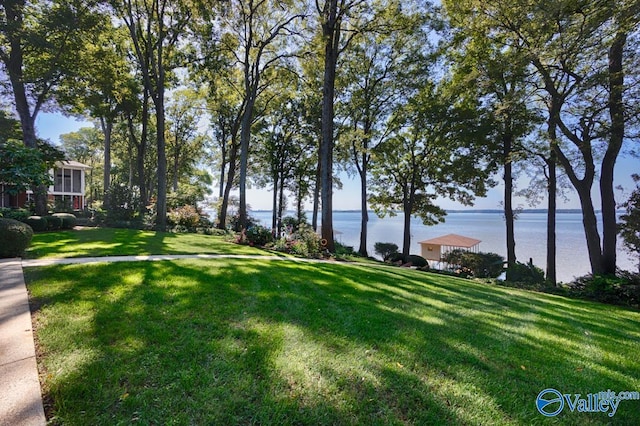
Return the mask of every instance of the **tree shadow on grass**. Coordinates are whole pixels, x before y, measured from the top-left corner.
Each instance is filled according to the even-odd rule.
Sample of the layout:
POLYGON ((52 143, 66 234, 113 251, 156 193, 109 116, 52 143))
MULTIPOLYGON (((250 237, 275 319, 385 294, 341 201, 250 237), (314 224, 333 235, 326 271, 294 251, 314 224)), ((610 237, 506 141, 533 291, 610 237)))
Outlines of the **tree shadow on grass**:
MULTIPOLYGON (((60 310, 58 318, 43 312, 44 323, 36 329, 48 353, 52 397, 61 423, 113 424, 130 422, 188 424, 444 424, 530 423, 545 420, 535 411, 534 398, 541 389, 557 386, 561 391, 583 393, 609 389, 632 390, 640 376, 637 361, 617 367, 604 360, 591 360, 585 348, 595 347, 613 353, 617 347, 630 356, 638 351, 639 315, 615 315, 599 305, 544 295, 538 295, 398 270, 372 271, 365 267, 237 260, 187 261, 58 267, 34 270, 28 281, 37 280, 36 301, 50 311, 60 310), (76 335, 66 347, 47 341, 47 328, 65 330, 69 317, 80 310, 87 326, 66 330, 76 335), (76 356, 77 364, 51 372, 56 359, 72 359, 76 356), (49 288, 43 276, 56 277, 49 288)), ((560 420, 570 424, 607 422, 606 417, 562 412, 560 420)), ((616 416, 619 421, 638 421, 638 411, 626 400, 616 416)))

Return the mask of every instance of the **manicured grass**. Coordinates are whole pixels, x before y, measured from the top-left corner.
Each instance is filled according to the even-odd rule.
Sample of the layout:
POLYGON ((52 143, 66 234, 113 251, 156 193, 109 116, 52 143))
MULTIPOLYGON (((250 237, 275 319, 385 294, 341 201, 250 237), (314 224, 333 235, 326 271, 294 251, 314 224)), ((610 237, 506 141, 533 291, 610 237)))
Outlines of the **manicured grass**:
POLYGON ((613 419, 602 413, 571 413, 567 407, 557 418, 547 419, 535 409, 535 398, 542 389, 555 388, 564 393, 587 393, 603 391, 640 391, 640 312, 614 307, 406 270, 339 264, 306 264, 257 260, 217 259, 60 266, 26 269, 26 276, 32 299, 45 392, 52 399, 55 424, 75 425, 154 424, 470 424, 640 424, 640 401, 622 401, 613 419))
POLYGON ((269 253, 247 246, 242 246, 226 241, 224 237, 187 233, 178 234, 127 229, 105 228, 86 228, 77 230, 42 233, 35 234, 30 247, 26 253, 26 258, 58 258, 125 255, 172 254, 226 254, 259 255, 269 253))

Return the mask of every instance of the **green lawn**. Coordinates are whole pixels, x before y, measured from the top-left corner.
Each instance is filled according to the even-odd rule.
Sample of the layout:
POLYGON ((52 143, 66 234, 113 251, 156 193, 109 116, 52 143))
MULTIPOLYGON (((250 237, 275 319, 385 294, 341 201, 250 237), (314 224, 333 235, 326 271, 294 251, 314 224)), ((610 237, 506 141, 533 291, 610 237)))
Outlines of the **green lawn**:
POLYGON ((76 425, 155 424, 453 424, 640 424, 640 401, 622 401, 613 419, 602 413, 571 413, 567 407, 557 418, 544 418, 535 408, 536 395, 545 388, 584 395, 601 391, 640 391, 640 312, 632 310, 401 269, 336 264, 306 264, 260 260, 219 259, 57 266, 26 269, 26 277, 31 295, 45 391, 53 402, 54 424, 76 425))
POLYGON ((179 234, 149 231, 143 231, 128 229, 104 228, 84 228, 84 229, 43 233, 35 234, 31 244, 26 253, 26 258, 56 258, 127 255, 174 254, 223 254, 262 255, 270 253, 252 247, 239 245, 226 241, 223 237, 198 234, 183 233, 179 234))

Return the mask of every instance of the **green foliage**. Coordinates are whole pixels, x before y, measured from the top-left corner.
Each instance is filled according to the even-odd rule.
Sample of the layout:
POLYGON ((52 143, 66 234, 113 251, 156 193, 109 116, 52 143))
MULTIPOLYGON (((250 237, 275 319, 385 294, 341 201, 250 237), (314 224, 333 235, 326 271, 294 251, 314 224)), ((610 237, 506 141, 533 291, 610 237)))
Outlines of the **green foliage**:
POLYGON ((47 220, 48 230, 58 230, 62 229, 63 224, 63 220, 61 217, 55 216, 46 216, 47 220))
POLYGON ((111 222, 120 221, 131 221, 136 217, 139 207, 140 202, 139 195, 136 191, 123 184, 113 184, 106 195, 109 201, 108 204, 109 208, 107 211, 107 221, 111 222))
POLYGON ((358 254, 354 250, 353 246, 347 246, 339 242, 335 242, 335 255, 339 257, 342 256, 354 256, 358 254))
POLYGON ((186 205, 179 207, 175 208, 169 212, 167 217, 169 226, 170 225, 183 227, 191 231, 194 231, 201 221, 201 217, 199 213, 196 208, 191 205, 186 205))
POLYGON ((0 258, 15 257, 21 256, 28 247, 33 236, 33 231, 31 227, 25 223, 12 219, 0 218, 0 241, 3 241, 0 245, 0 258))
POLYGON ((30 216, 22 221, 30 226, 34 232, 43 232, 48 230, 48 222, 47 217, 41 216, 30 216))
POLYGON ((410 266, 414 266, 420 268, 428 268, 429 266, 428 261, 420 255, 410 254, 406 256, 398 252, 394 252, 389 255, 387 259, 389 262, 394 263, 410 264, 410 266))
MULTIPOLYGON (((239 219, 239 214, 240 213, 236 212, 228 218, 228 224, 230 228, 234 231, 239 232, 241 231, 240 227, 241 227, 239 219)), ((259 221, 247 214, 247 228, 257 225, 259 221)))
POLYGON ((295 232, 289 233, 277 241, 274 248, 277 250, 293 254, 304 257, 311 257, 315 258, 320 256, 322 251, 321 241, 321 237, 313 230, 311 226, 305 223, 301 223, 295 232))
POLYGON ((386 262, 392 254, 397 254, 399 248, 395 243, 390 243, 376 242, 374 245, 374 249, 375 253, 381 256, 384 262, 386 262))
POLYGON ((640 309, 640 274, 627 272, 619 272, 617 276, 609 275, 588 275, 578 278, 573 282, 568 285, 569 289, 571 295, 605 303, 632 306, 640 309))
POLYGON ((60 218, 62 221, 61 229, 72 229, 76 224, 77 220, 75 215, 68 213, 55 213, 51 216, 60 218))
POLYGON ((411 263, 412 265, 413 266, 421 268, 428 267, 428 261, 420 255, 410 254, 407 258, 407 262, 411 263))
POLYGON ((20 209, 6 208, 0 208, 0 217, 4 217, 6 218, 13 219, 24 222, 28 217, 32 215, 32 212, 27 209, 19 208, 20 209))
POLYGON ((507 274, 509 281, 527 284, 541 284, 545 282, 545 275, 542 269, 530 263, 526 263, 516 262, 516 263, 508 267, 507 274))
POLYGON ((452 266, 458 267, 463 274, 469 274, 474 277, 479 278, 497 278, 504 271, 504 257, 494 253, 475 253, 463 250, 457 249, 449 252, 443 256, 443 260, 452 266))
POLYGON ((245 240, 249 245, 254 246, 264 246, 274 240, 271 230, 263 226, 258 224, 254 224, 244 232, 245 240))
POLYGON ((5 186, 5 190, 9 193, 14 195, 35 186, 53 184, 49 173, 49 169, 55 161, 64 159, 64 154, 56 148, 42 141, 38 141, 38 148, 30 148, 25 146, 22 141, 12 139, 5 141, 0 141, 0 180, 5 186))
POLYGON ((285 216, 282 220, 282 225, 285 230, 290 233, 298 231, 299 228, 304 225, 307 225, 307 221, 306 214, 303 212, 300 218, 293 216, 285 216))
POLYGON ((619 206, 625 209, 625 213, 620 216, 620 221, 618 225, 619 229, 619 233, 623 240, 625 247, 629 253, 637 257, 639 270, 640 268, 640 175, 634 174, 633 179, 636 183, 636 187, 630 196, 628 200, 623 203, 619 206))

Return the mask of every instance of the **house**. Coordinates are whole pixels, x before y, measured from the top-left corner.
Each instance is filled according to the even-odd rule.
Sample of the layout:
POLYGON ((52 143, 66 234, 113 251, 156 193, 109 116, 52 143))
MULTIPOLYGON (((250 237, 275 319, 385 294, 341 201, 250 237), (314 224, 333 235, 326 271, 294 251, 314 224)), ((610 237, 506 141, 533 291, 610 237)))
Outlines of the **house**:
POLYGON ((474 252, 478 252, 479 248, 480 240, 454 234, 449 234, 444 236, 439 237, 419 242, 421 246, 421 254, 425 259, 437 262, 441 262, 443 257, 447 253, 456 249, 461 249, 474 252))
MULTIPOLYGON (((85 193, 85 172, 92 167, 75 161, 62 161, 56 163, 55 168, 49 171, 54 184, 48 188, 48 199, 50 203, 53 203, 57 210, 80 210, 86 208, 85 193)), ((11 207, 15 208, 24 207, 32 200, 33 194, 31 190, 15 195, 11 195, 5 191, 5 185, 0 184, 0 207, 11 207)))

